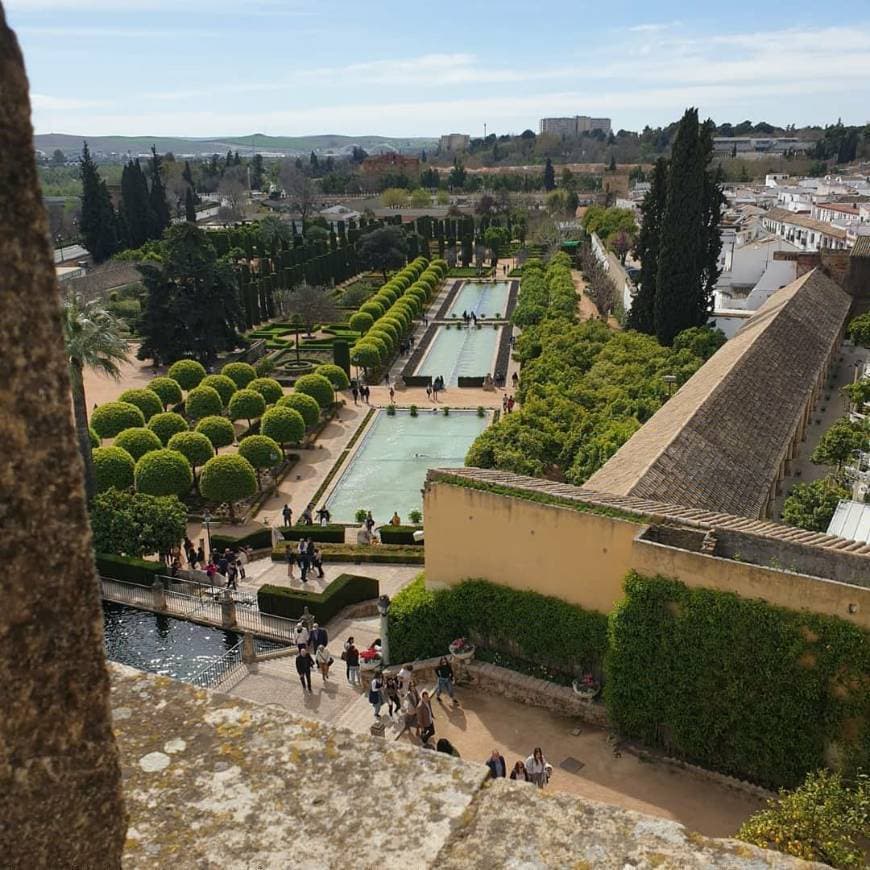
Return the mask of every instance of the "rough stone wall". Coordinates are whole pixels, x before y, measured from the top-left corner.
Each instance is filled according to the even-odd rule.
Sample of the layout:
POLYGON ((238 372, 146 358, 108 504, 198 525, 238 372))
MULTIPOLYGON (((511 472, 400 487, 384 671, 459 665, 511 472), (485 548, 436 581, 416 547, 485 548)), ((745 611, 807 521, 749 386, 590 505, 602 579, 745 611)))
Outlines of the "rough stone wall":
POLYGON ((0 6, 0 374, 0 562, 3 566, 3 604, 0 610, 0 865, 17 868, 118 868, 126 827, 120 790, 120 772, 108 707, 109 683, 103 654, 100 605, 84 501, 81 465, 73 427, 68 374, 60 322, 59 297, 34 159, 27 80, 19 47, 0 6))

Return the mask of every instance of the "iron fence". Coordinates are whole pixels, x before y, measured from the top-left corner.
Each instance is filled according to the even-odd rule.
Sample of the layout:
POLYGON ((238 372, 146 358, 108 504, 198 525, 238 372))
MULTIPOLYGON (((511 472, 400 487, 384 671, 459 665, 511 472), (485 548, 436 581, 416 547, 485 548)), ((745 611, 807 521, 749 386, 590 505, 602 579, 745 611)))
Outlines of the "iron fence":
POLYGON ((211 663, 190 678, 189 683, 202 688, 213 688, 236 671, 245 667, 242 658, 243 641, 239 641, 219 659, 211 663))

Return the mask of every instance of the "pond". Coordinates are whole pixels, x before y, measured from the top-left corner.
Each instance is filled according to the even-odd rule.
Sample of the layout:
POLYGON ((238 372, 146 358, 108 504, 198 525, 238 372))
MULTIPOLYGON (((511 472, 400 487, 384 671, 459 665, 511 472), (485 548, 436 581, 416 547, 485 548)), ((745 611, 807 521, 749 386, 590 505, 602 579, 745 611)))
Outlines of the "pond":
POLYGON ((510 291, 511 282, 466 282, 458 293, 448 312, 448 317, 461 317, 464 311, 470 316, 473 312, 477 317, 505 317, 510 291))
POLYGON ((457 386, 459 377, 483 377, 488 374, 493 375, 498 347, 502 329, 488 324, 477 328, 473 326, 466 328, 458 324, 451 326, 438 326, 426 352, 415 372, 415 376, 443 377, 446 386, 457 386))

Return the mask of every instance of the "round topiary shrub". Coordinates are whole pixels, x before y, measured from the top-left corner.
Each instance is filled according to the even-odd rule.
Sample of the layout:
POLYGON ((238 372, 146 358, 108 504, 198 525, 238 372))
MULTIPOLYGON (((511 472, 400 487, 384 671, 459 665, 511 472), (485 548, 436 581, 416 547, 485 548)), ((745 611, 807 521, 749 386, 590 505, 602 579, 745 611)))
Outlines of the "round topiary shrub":
POLYGON ((97 491, 101 492, 111 488, 122 490, 128 489, 133 485, 135 464, 132 456, 120 447, 110 446, 95 448, 92 452, 95 479, 97 491))
POLYGON ((398 304, 393 306, 385 316, 385 319, 392 319, 397 320, 402 324, 403 332, 407 332, 413 319, 411 313, 404 307, 400 307, 398 304))
POLYGON ((234 505, 240 500, 254 495, 257 490, 257 480, 255 471, 248 460, 238 455, 221 455, 210 459, 203 468, 200 477, 200 493, 205 500, 215 505, 228 504, 231 521, 235 519, 234 505))
POLYGON ((221 368, 221 373, 233 380, 233 381, 240 390, 246 387, 257 377, 256 371, 253 366, 247 363, 239 362, 232 362, 225 365, 221 368))
POLYGON ((195 432, 202 434, 209 440, 216 451, 220 448, 231 445, 235 439, 235 431, 233 425, 227 418, 220 416, 211 416, 200 420, 196 426, 195 432))
POLYGON ((272 405, 279 401, 284 394, 281 384, 273 378, 261 377, 250 382, 248 388, 261 394, 267 405, 272 405))
POLYGON ((301 414, 306 428, 310 428, 316 425, 320 419, 320 407, 316 400, 309 395, 302 393, 294 392, 282 397, 277 404, 278 407, 286 407, 297 411, 301 414))
POLYGON ((261 434, 277 442, 283 449, 285 445, 299 443, 304 436, 306 427, 304 420, 300 412, 294 408, 284 407, 279 405, 266 411, 261 419, 260 428, 261 434))
POLYGON ((382 317, 386 309, 381 303, 372 300, 359 307, 359 312, 369 314, 375 319, 382 317))
POLYGON ((156 394, 161 402, 163 409, 180 403, 183 399, 181 388, 178 382, 168 377, 156 377, 149 382, 147 388, 156 394))
POLYGON ((379 320, 380 325, 392 326, 395 330, 398 337, 401 338, 405 333, 406 327, 403 321, 399 318, 391 314, 388 314, 379 320))
POLYGON ((363 312, 357 312, 349 318, 349 325, 351 329, 360 333, 361 334, 365 334, 370 329, 374 322, 374 318, 370 314, 363 312))
POLYGON ((89 426, 88 431, 90 443, 92 448, 96 448, 100 447, 101 443, 101 439, 93 429, 93 428, 89 426))
POLYGON ((310 396, 316 400, 322 409, 330 406, 334 400, 334 392, 331 383, 324 376, 317 374, 303 375, 296 381, 294 386, 296 391, 310 396))
POLYGON ((140 409, 134 405, 118 401, 106 403, 96 408, 91 415, 90 425, 100 438, 113 438, 126 429, 145 426, 145 419, 140 409))
POLYGON ((129 453, 133 459, 137 460, 150 451, 162 449, 163 445, 158 436, 150 429, 143 427, 134 427, 123 431, 115 438, 113 444, 129 453))
POLYGON ((146 421, 156 414, 164 412, 163 406, 161 401, 157 395, 149 389, 132 389, 124 391, 119 397, 119 401, 128 403, 137 407, 142 413, 146 421))
POLYGON ((172 436, 177 433, 187 431, 189 429, 187 421, 179 414, 172 412, 165 412, 154 416, 148 421, 148 428, 156 434, 164 446, 167 445, 172 436))
POLYGON ((205 386, 210 387, 216 390, 221 398, 222 406, 226 408, 231 398, 238 388, 235 382, 230 378, 222 374, 213 374, 205 377, 199 386, 205 386))
POLYGON ((380 365, 380 350, 378 346, 369 342, 360 342, 353 346, 350 357, 351 361, 354 365, 368 369, 375 368, 380 365))
POLYGON ((209 386, 198 386, 188 393, 185 403, 185 411, 187 416, 195 421, 208 416, 219 415, 223 409, 223 403, 217 390, 209 386))
POLYGON ((330 382, 336 391, 344 390, 349 388, 350 383, 346 373, 340 366, 329 363, 325 363, 315 368, 315 373, 326 377, 330 382))
POLYGON ((275 440, 265 435, 253 435, 242 439, 239 443, 238 455, 250 462, 257 474, 259 484, 259 469, 276 467, 280 462, 283 456, 283 450, 275 440))
POLYGON ((181 389, 187 391, 197 387, 206 375, 206 370, 200 363, 194 360, 186 359, 182 359, 177 361, 171 365, 167 373, 169 378, 177 382, 181 389))
POLYGON ((197 431, 176 433, 169 441, 168 448, 182 454, 188 461, 194 470, 203 465, 216 454, 212 443, 206 435, 197 431))
POLYGON ((377 331, 376 327, 366 335, 366 342, 377 347, 381 361, 386 361, 392 353, 392 340, 386 335, 377 331))
POLYGON ((137 491, 156 496, 164 496, 175 495, 181 498, 190 491, 193 481, 191 465, 185 456, 177 451, 164 448, 144 455, 137 462, 135 468, 135 485, 137 491))
POLYGON ((398 341, 400 332, 396 327, 394 321, 388 322, 386 318, 382 318, 377 323, 370 331, 370 335, 381 335, 385 334, 389 336, 391 344, 395 345, 398 341))
POLYGON ((232 420, 246 419, 251 426, 251 420, 262 416, 266 409, 266 401, 259 392, 249 389, 241 389, 234 394, 228 408, 229 415, 232 420))

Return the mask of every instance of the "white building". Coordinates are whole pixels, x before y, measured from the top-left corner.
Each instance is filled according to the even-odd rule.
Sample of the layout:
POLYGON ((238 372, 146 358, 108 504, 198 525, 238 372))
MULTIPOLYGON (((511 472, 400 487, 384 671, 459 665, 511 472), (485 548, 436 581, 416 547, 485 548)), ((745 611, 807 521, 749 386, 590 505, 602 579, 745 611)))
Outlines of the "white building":
POLYGON ((451 133, 440 136, 439 147, 442 152, 460 152, 468 149, 470 142, 470 138, 469 134, 451 133))
POLYGON ((798 246, 804 251, 816 251, 822 249, 841 250, 849 247, 846 229, 814 219, 807 213, 792 212, 782 208, 773 208, 762 216, 762 224, 767 231, 788 240, 798 246))
POLYGON ((545 118, 539 120, 539 130, 541 134, 548 134, 558 136, 562 138, 576 138, 583 134, 598 130, 606 134, 611 133, 611 118, 593 118, 589 116, 575 116, 573 117, 545 118))

